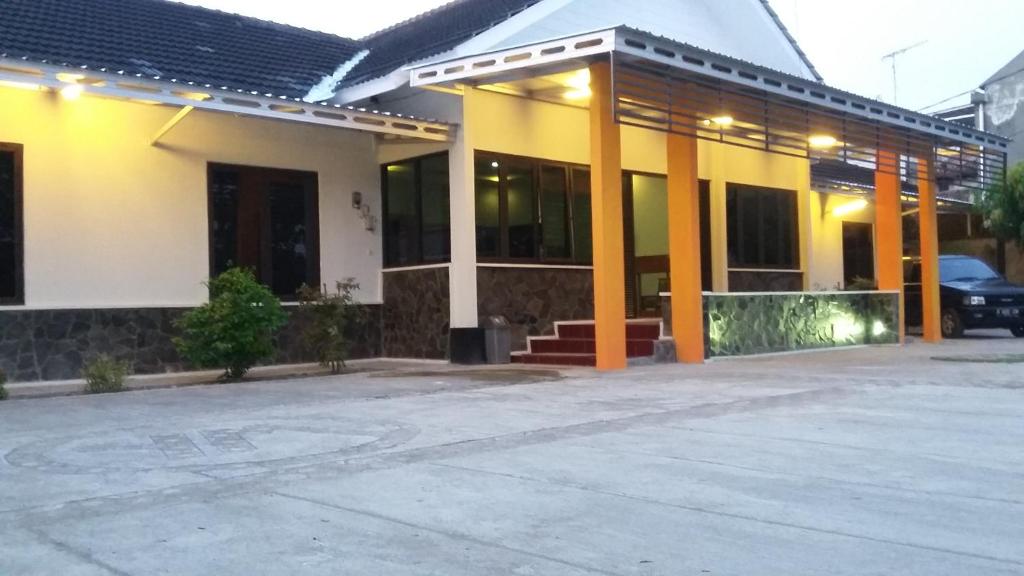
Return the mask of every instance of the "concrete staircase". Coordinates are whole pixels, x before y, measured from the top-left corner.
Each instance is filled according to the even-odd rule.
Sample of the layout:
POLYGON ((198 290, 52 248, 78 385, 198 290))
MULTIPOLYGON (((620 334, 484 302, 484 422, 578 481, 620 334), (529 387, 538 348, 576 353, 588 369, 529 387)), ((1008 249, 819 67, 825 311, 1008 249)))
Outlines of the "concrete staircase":
MULTIPOLYGON (((596 350, 595 327, 593 321, 570 321, 568 322, 555 322, 555 336, 540 336, 528 338, 528 349, 524 352, 515 352, 512 356, 512 363, 548 365, 577 366, 596 366, 596 350)), ((627 358, 646 358, 655 356, 655 344, 662 337, 661 321, 656 319, 627 320, 626 333, 627 358)))

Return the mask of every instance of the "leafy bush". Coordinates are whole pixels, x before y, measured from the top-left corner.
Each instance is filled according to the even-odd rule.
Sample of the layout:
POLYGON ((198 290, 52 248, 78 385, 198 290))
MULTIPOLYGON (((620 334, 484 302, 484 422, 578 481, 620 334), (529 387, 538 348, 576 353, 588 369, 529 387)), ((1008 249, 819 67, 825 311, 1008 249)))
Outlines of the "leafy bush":
POLYGON ((86 381, 86 391, 91 394, 121 392, 124 388, 124 381, 129 369, 128 363, 116 360, 106 355, 102 355, 87 364, 83 369, 82 374, 86 381))
POLYGON ((976 209, 985 216, 985 226, 999 239, 1009 241, 1015 241, 1024 248, 1024 162, 1020 162, 1009 170, 1005 181, 1001 181, 991 187, 977 198, 976 209))
POLYGON ((273 335, 286 323, 286 315, 277 299, 267 287, 257 282, 252 272, 246 269, 232 268, 207 282, 210 294, 210 302, 185 314, 175 323, 183 335, 173 340, 181 355, 199 368, 224 368, 226 379, 240 379, 257 363, 272 356, 274 351, 273 335))
POLYGON ((359 289, 359 285, 350 278, 342 282, 337 282, 333 292, 328 292, 326 285, 319 289, 304 286, 299 290, 300 302, 300 310, 309 316, 309 323, 304 326, 303 337, 305 345, 314 352, 318 362, 336 374, 345 366, 350 344, 346 335, 346 326, 361 319, 361 308, 355 303, 353 292, 359 289))
POLYGON ((6 400, 8 397, 8 393, 5 387, 6 381, 6 374, 0 369, 0 401, 6 400))

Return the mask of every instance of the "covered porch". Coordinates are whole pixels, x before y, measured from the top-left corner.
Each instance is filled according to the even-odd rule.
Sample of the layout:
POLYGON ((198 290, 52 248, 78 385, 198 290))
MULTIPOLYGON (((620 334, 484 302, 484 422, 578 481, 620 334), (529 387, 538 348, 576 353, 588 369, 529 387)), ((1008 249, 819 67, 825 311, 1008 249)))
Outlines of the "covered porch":
MULTIPOLYGON (((631 283, 625 251, 629 232, 623 224, 623 127, 639 128, 664 133, 667 199, 667 272, 664 292, 672 311, 666 332, 671 332, 679 362, 703 363, 715 334, 709 303, 730 292, 732 298, 764 297, 772 294, 736 295, 744 277, 780 276, 803 295, 801 302, 838 300, 834 287, 815 286, 815 229, 827 215, 872 207, 869 236, 876 282, 866 299, 896 311, 888 316, 875 312, 870 321, 826 322, 830 331, 880 337, 887 332, 893 342, 903 341, 904 211, 918 210, 922 280, 923 338, 930 342, 940 341, 937 212, 941 195, 968 195, 1005 176, 1005 139, 833 89, 819 83, 781 73, 622 27, 423 66, 411 70, 411 85, 461 94, 464 107, 472 107, 473 93, 485 91, 588 109, 595 342, 598 369, 623 369, 627 363, 627 305, 631 283), (764 245, 762 237, 741 231, 760 227, 757 213, 744 220, 729 203, 745 203, 751 195, 734 194, 721 174, 740 165, 764 189, 781 173, 797 194, 784 202, 764 193, 758 205, 794 211, 796 235, 764 245), (789 265, 777 270, 742 253, 770 251, 791 254, 789 265), (867 187, 850 181, 850 170, 873 174, 867 187), (701 206, 702 173, 713 175, 706 181, 708 206, 701 206), (917 204, 908 208, 911 193, 917 204)), ((459 271, 476 267, 476 253, 461 254, 456 245, 473 246, 473 211, 465 207, 460 223, 458 173, 452 172, 452 294, 456 294, 459 271)), ((463 316, 475 324, 475 309, 463 316)), ((453 328, 459 315, 453 303, 453 328)))

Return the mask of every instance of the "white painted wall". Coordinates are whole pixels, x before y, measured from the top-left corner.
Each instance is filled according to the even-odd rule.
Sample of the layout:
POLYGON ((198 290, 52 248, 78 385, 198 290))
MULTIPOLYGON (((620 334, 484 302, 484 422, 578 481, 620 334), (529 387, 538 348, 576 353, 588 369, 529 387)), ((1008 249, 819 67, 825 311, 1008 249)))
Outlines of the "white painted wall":
POLYGON ((53 94, 0 87, 0 141, 24 145, 24 247, 26 308, 188 306, 206 300, 202 282, 208 277, 207 162, 218 162, 312 171, 319 173, 322 280, 329 283, 352 276, 363 286, 357 297, 364 302, 379 302, 380 232, 369 233, 351 204, 351 191, 362 191, 379 218, 379 174, 373 136, 356 132, 195 111, 153 148, 149 139, 177 110, 170 108, 87 97, 67 102, 53 94))

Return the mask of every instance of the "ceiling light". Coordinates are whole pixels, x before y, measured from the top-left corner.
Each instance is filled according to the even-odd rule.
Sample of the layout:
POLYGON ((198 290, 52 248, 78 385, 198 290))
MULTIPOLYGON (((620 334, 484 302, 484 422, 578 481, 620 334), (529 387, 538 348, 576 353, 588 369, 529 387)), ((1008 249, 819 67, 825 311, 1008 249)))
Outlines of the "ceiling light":
POLYGON ((563 95, 564 98, 570 100, 581 100, 589 98, 592 96, 592 92, 588 87, 583 89, 575 89, 566 91, 563 95))
POLYGON ((869 205, 867 199, 858 199, 842 205, 835 208, 831 211, 833 216, 840 217, 862 210, 869 205))
POLYGON ((730 126, 734 121, 733 117, 726 115, 718 116, 710 118, 710 122, 724 128, 730 126))
POLYGON ((498 161, 494 161, 491 163, 491 167, 496 169, 499 168, 500 165, 498 161))
POLYGON ((562 96, 569 100, 580 100, 590 98, 592 94, 590 86, 591 77, 589 69, 585 68, 572 73, 564 82, 564 86, 569 89, 562 96))
POLYGON ((40 85, 35 83, 12 81, 0 80, 0 87, 14 88, 19 89, 39 91, 45 89, 40 85))
POLYGON ((70 73, 62 72, 56 74, 56 77, 59 81, 67 83, 76 83, 84 79, 86 75, 77 73, 70 73))
POLYGON ((61 89, 60 93, 63 98, 67 100, 74 100, 79 98, 82 94, 84 90, 83 86, 76 84, 69 84, 61 89))
POLYGON ((813 148, 831 148, 837 144, 837 140, 835 137, 828 135, 811 135, 808 139, 808 143, 813 148))

